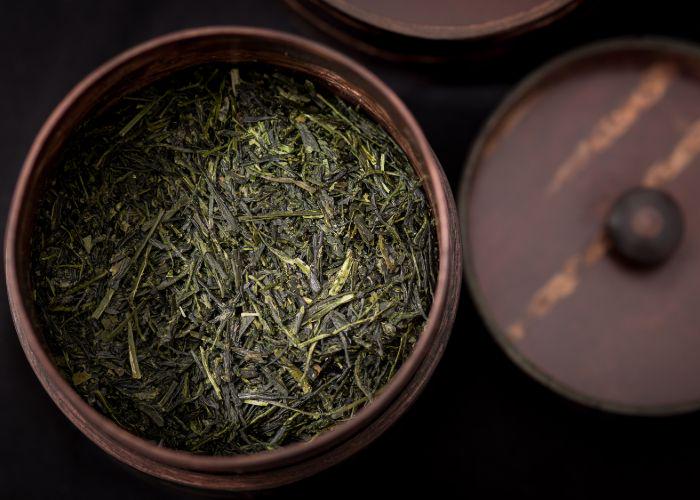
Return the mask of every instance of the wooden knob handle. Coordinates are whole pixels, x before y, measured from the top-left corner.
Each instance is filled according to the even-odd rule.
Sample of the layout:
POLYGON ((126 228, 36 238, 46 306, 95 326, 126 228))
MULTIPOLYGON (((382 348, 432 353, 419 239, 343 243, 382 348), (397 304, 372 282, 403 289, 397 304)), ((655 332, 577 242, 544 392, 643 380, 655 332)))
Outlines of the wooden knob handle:
POLYGON ((666 193, 657 189, 637 188, 623 194, 615 203, 606 220, 606 232, 611 242, 614 252, 625 261, 632 265, 645 267, 658 265, 668 260, 681 241, 684 227, 684 223, 682 211, 674 199, 666 193))

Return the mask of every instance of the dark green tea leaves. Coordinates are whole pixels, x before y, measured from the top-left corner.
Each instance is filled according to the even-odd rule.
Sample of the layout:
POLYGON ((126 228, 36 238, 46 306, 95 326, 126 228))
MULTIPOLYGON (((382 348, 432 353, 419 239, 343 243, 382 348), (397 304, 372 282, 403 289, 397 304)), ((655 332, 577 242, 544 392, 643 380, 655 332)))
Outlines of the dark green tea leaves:
POLYGON ((357 412, 380 392, 411 352, 430 310, 437 269, 437 243, 431 209, 406 156, 385 131, 355 107, 295 76, 259 67, 218 65, 194 68, 123 98, 79 127, 59 160, 55 177, 44 196, 32 249, 33 279, 39 316, 43 319, 47 341, 59 367, 85 400, 127 430, 168 447, 208 454, 254 453, 313 437, 357 412))

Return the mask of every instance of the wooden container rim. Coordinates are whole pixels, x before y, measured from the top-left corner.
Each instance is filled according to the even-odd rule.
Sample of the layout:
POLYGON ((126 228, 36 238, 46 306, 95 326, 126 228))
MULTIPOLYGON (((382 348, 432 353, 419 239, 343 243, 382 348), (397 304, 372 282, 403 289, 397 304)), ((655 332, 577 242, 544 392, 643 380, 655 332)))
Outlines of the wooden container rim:
POLYGON ((341 0, 319 0, 340 15, 378 29, 395 34, 432 41, 462 41, 473 40, 527 30, 549 22, 584 0, 547 0, 535 7, 501 18, 468 25, 434 25, 404 22, 381 15, 372 13, 341 0))
POLYGON ((691 43, 665 37, 626 37, 607 39, 591 43, 556 56, 529 74, 510 91, 487 120, 473 144, 467 157, 458 189, 458 208, 462 239, 463 272, 468 291, 488 331, 511 361, 529 376, 557 394, 569 400, 597 410, 623 415, 644 417, 677 415, 700 408, 700 400, 686 404, 648 407, 629 405, 600 400, 576 390, 546 374, 521 354, 514 346, 492 316, 488 302, 481 291, 472 258, 471 243, 467 227, 470 214, 471 191, 481 158, 490 140, 517 104, 525 97, 537 89, 539 84, 554 76, 569 65, 598 55, 605 56, 614 51, 665 52, 669 54, 696 58, 700 64, 700 47, 691 43))
POLYGON ((10 307, 20 342, 37 377, 62 412, 85 434, 100 447, 120 460, 129 462, 128 456, 119 456, 104 443, 105 437, 125 447, 129 453, 144 456, 160 465, 194 471, 213 473, 264 471, 286 466, 320 454, 325 450, 343 443, 369 426, 397 397, 416 372, 439 333, 449 298, 448 289, 453 280, 451 275, 460 270, 447 267, 453 259, 461 266, 461 251, 459 239, 450 234, 450 223, 457 224, 450 210, 451 194, 443 181, 444 173, 415 119, 395 93, 370 71, 338 52, 301 37, 268 29, 239 26, 214 26, 184 30, 157 37, 125 51, 98 67, 74 87, 53 111, 40 130, 31 147, 20 172, 11 202, 5 236, 5 269, 10 307), (439 264, 437 285, 426 325, 409 357, 377 397, 348 420, 338 424, 310 441, 289 444, 274 450, 245 455, 219 456, 199 455, 184 451, 165 448, 128 432, 90 406, 58 371, 35 329, 28 311, 32 300, 21 293, 19 268, 17 259, 18 231, 22 224, 23 207, 29 194, 28 186, 36 165, 57 125, 86 91, 99 84, 101 79, 131 60, 168 45, 203 39, 209 37, 260 39, 277 44, 282 54, 288 46, 342 66, 381 95, 400 116, 405 126, 404 131, 415 143, 428 176, 424 180, 436 221, 439 247, 439 264))

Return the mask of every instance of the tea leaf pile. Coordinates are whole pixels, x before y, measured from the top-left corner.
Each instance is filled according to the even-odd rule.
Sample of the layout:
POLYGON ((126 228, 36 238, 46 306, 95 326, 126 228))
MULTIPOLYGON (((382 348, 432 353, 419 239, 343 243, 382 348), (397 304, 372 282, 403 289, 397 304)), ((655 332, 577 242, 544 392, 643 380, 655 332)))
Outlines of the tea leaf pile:
POLYGON ((437 268, 437 250, 433 217, 419 181, 405 155, 384 130, 358 110, 307 81, 258 66, 200 66, 125 97, 99 115, 86 120, 68 143, 42 202, 32 248, 34 294, 49 346, 60 368, 87 402, 128 430, 167 447, 209 454, 251 453, 310 438, 354 414, 383 388, 412 350, 430 309, 437 268))

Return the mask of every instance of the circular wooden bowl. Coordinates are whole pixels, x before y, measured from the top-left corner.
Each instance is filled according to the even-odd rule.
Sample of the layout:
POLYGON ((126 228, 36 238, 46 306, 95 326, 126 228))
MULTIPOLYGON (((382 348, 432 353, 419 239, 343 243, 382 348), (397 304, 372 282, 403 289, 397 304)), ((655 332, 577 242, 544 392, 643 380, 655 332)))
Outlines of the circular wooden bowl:
POLYGON ((583 0, 433 0, 285 0, 290 7, 316 27, 347 44, 371 54, 390 59, 429 62, 437 60, 462 58, 466 56, 478 57, 483 51, 490 52, 494 48, 490 44, 497 44, 513 37, 548 25, 574 9, 583 0))
POLYGON ((396 95, 373 74, 337 52, 298 37, 263 29, 240 27, 211 27, 183 31, 157 38, 118 55, 91 73, 70 92, 48 118, 32 145, 21 171, 11 205, 5 239, 5 268, 10 305, 19 340, 38 379, 59 408, 85 435, 110 455, 136 469, 159 478, 192 487, 216 490, 250 490, 270 488, 295 481, 327 468, 365 447, 397 420, 424 388, 443 352, 454 320, 461 282, 461 249, 454 201, 444 173, 416 121, 396 95), (417 173, 422 179, 436 219, 439 244, 439 272, 433 303, 424 329, 410 356, 375 400, 351 418, 310 441, 291 444, 269 452, 231 456, 206 456, 160 447, 121 428, 87 404, 57 370, 44 341, 32 298, 29 251, 37 207, 46 181, 58 155, 72 132, 91 112, 108 106, 123 95, 183 68, 212 61, 267 63, 304 74, 346 99, 360 106, 388 131, 406 153, 417 173))

